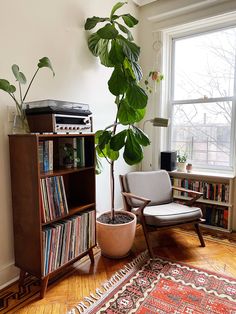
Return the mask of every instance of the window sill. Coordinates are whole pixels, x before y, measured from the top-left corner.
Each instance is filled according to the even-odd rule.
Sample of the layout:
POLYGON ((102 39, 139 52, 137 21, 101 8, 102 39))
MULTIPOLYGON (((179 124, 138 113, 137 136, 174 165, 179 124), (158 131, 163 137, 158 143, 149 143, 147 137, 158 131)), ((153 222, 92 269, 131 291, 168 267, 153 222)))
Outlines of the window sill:
POLYGON ((186 172, 182 172, 175 170, 174 171, 170 171, 169 174, 173 175, 177 174, 176 175, 184 177, 188 177, 197 178, 201 177, 208 178, 216 179, 218 178, 227 179, 231 179, 235 178, 235 175, 233 173, 225 172, 226 173, 220 172, 215 172, 217 171, 212 172, 208 171, 204 171, 194 170, 190 172, 184 171, 186 172))

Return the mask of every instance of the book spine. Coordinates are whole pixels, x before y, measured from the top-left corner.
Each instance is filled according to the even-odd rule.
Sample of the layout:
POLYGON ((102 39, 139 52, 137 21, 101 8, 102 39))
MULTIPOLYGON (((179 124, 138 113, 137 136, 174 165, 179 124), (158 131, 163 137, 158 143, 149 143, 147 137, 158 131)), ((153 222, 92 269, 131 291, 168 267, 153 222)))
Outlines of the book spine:
POLYGON ((39 143, 38 151, 39 163, 40 172, 42 173, 44 170, 44 144, 41 140, 39 143))
POLYGON ((52 171, 53 169, 53 140, 49 140, 48 143, 48 151, 49 167, 49 171, 52 171))
POLYGON ((43 159, 43 164, 44 168, 42 169, 46 172, 49 171, 49 141, 45 141, 43 142, 44 146, 43 148, 44 148, 43 152, 44 150, 43 159))

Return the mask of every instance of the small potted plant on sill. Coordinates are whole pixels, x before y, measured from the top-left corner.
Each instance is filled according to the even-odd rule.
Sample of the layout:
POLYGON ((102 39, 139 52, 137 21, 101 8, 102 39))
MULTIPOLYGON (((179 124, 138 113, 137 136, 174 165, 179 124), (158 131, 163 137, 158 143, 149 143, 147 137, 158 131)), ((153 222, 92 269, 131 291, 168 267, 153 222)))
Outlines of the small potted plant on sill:
POLYGON ((177 170, 183 172, 187 171, 186 170, 187 159, 187 155, 186 153, 180 154, 182 153, 178 153, 177 156, 177 170))
POLYGON ((0 79, 0 89, 9 94, 15 103, 16 107, 16 113, 13 124, 13 133, 30 133, 28 122, 25 113, 25 100, 31 86, 38 72, 42 68, 49 68, 52 72, 54 77, 55 74, 50 61, 48 57, 44 57, 39 60, 36 70, 23 96, 22 93, 22 85, 26 84, 27 80, 24 74, 20 70, 18 65, 14 64, 12 66, 12 71, 15 78, 18 83, 19 89, 19 98, 18 100, 15 94, 17 88, 5 79, 0 79))
POLYGON ((114 210, 114 192, 115 188, 114 171, 114 163, 119 157, 122 150, 124 161, 129 165, 133 165, 139 163, 143 158, 143 147, 150 144, 149 138, 136 124, 144 118, 148 97, 146 93, 139 83, 142 78, 142 70, 138 63, 140 52, 140 47, 135 44, 130 29, 134 27, 138 22, 136 18, 129 14, 124 14, 118 15, 117 10, 127 3, 119 2, 112 7, 109 17, 94 17, 86 19, 85 30, 90 30, 97 26, 100 22, 104 25, 88 37, 88 46, 93 55, 99 58, 102 65, 113 70, 108 83, 109 90, 115 99, 116 112, 113 121, 105 129, 96 131, 96 147, 97 159, 104 158, 108 163, 110 167, 111 207, 110 211, 102 214, 97 219, 98 243, 101 249, 103 255, 115 258, 120 258, 128 254, 132 245, 135 234, 136 224, 136 216, 129 212, 114 210))

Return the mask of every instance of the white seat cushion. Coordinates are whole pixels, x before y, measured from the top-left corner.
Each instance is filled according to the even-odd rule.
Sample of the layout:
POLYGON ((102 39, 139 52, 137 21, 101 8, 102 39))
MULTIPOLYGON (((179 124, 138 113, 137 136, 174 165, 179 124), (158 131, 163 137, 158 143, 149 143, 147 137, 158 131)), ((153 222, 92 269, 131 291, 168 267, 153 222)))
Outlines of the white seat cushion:
MULTIPOLYGON (((200 208, 196 207, 192 207, 172 202, 167 204, 149 206, 144 209, 144 214, 147 225, 158 226, 169 226, 181 223, 181 224, 196 220, 202 217, 202 212, 200 208)), ((133 208, 131 212, 136 212, 138 208, 133 208)))

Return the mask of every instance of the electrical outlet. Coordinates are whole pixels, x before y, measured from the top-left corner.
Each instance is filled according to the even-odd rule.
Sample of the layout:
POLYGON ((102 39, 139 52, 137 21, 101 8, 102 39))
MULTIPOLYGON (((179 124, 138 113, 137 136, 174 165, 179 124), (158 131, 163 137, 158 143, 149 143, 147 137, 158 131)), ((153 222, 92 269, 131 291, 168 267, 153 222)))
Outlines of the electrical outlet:
POLYGON ((8 106, 7 110, 8 112, 8 122, 12 123, 14 122, 14 118, 16 113, 16 108, 13 106, 8 106))

